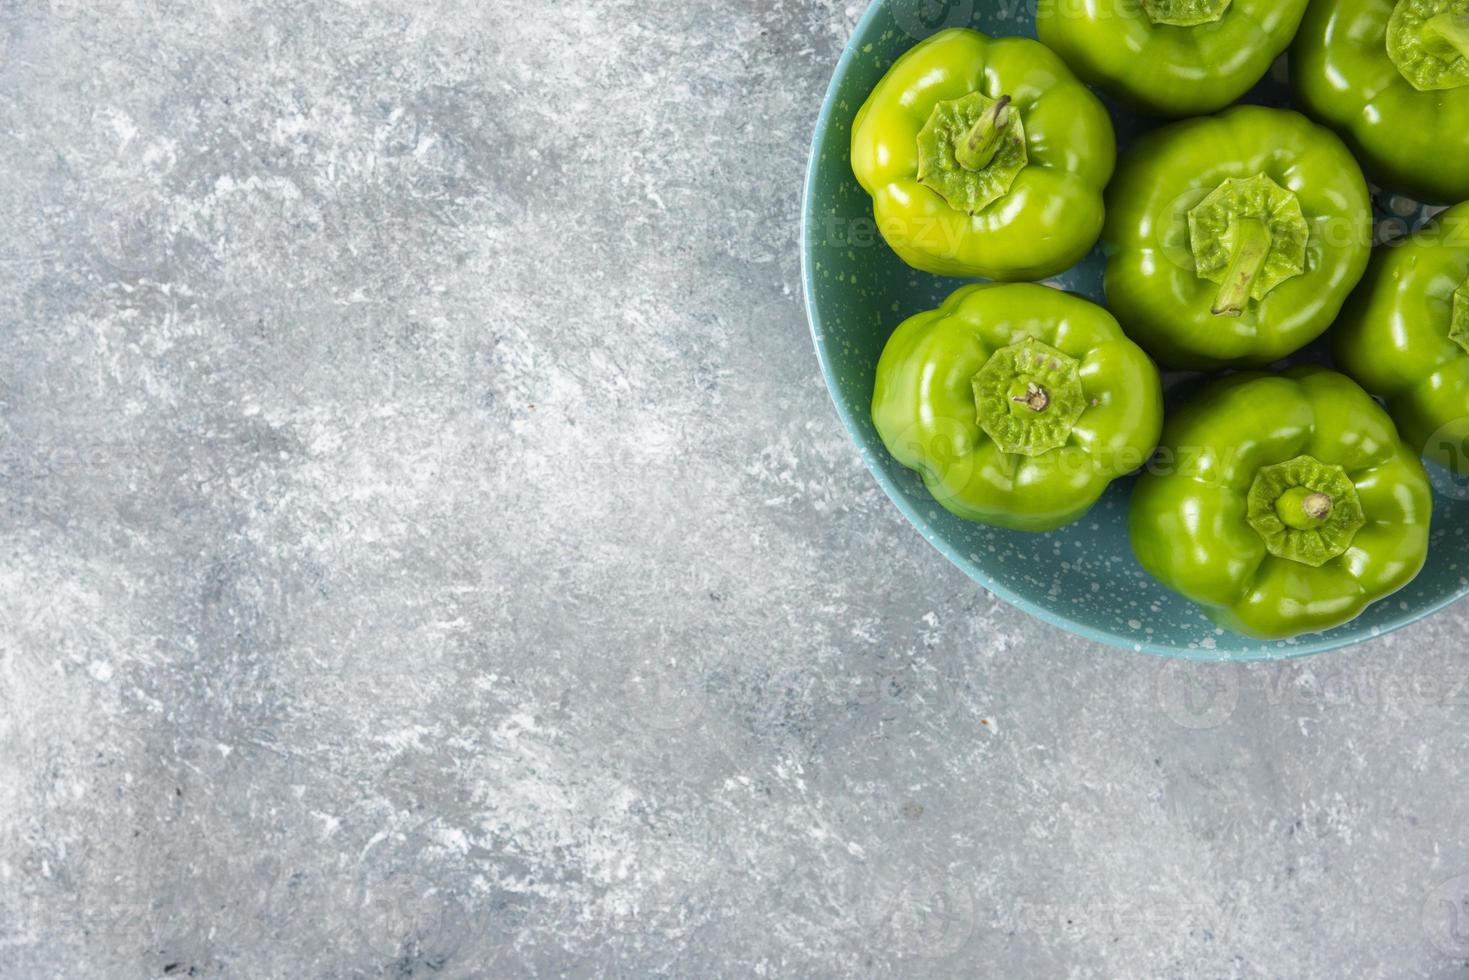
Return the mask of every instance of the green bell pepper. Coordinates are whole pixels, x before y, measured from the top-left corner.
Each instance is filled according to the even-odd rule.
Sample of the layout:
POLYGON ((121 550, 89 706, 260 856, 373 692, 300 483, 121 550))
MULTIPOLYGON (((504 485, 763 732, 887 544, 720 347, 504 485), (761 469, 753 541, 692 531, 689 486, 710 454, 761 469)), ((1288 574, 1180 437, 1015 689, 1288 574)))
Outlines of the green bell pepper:
POLYGON ((937 309, 916 315, 899 326, 888 341, 877 368, 872 416, 886 448, 901 464, 920 473, 933 497, 950 512, 969 520, 1022 531, 1050 531, 1077 520, 1097 501, 1112 480, 1139 468, 1154 450, 1162 425, 1161 385, 1157 369, 1105 310, 1081 298, 1040 285, 991 283, 962 287, 937 309))
POLYGON ((1082 259, 1096 243, 1103 221, 1103 189, 1112 175, 1116 159, 1115 135, 1106 109, 1051 51, 1032 39, 993 39, 971 30, 952 28, 923 41, 900 58, 877 85, 856 116, 852 129, 851 162, 859 183, 873 198, 877 229, 907 264, 933 274, 1013 281, 1040 279, 1061 273, 1082 259))
POLYGON ((1291 75, 1297 98, 1306 110, 1343 134, 1370 176, 1385 187, 1425 200, 1448 203, 1469 199, 1469 2, 1454 0, 1317 0, 1309 9, 1291 52, 1291 75))
POLYGON ((1290 45, 1306 10, 1306 0, 1039 0, 1036 22, 1038 37, 1061 55, 1084 80, 1100 85, 1123 101, 1144 111, 1173 116, 1199 115, 1214 112, 1236 101, 1265 76, 1275 59, 1290 45))
POLYGON ((1427 554, 1433 493, 1417 455, 1401 441, 1388 415, 1349 377, 1312 365, 1273 375, 1247 372, 1216 383, 1170 418, 1158 457, 1136 486, 1129 516, 1133 549, 1144 568, 1168 587, 1203 605, 1218 624, 1253 637, 1276 639, 1325 630, 1355 619, 1368 605, 1406 586, 1422 568, 1427 554))
POLYGON ((1469 203, 1450 209, 1410 239, 1378 250, 1366 277, 1331 333, 1336 362, 1374 394, 1382 397, 1407 442, 1429 458, 1462 475, 1469 475, 1469 203))
POLYGON ((1203 370, 1263 366, 1292 353, 1319 337, 1330 325, 1367 267, 1373 226, 1369 192, 1361 172, 1342 142, 1331 132, 1290 111, 1242 105, 1215 116, 1176 123, 1146 135, 1129 150, 1107 195, 1107 222, 1103 237, 1109 257, 1104 283, 1110 307, 1130 335, 1166 367, 1203 370))

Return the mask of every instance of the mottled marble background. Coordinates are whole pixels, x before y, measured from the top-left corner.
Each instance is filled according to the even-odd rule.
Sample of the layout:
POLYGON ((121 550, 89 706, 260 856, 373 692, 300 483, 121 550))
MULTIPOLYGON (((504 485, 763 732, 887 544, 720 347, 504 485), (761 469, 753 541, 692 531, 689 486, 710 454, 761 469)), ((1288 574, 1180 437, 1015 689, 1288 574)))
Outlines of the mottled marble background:
POLYGON ((796 218, 809 134, 832 66, 861 9, 844 0, 0 0, 0 978, 719 977, 1469 978, 1469 667, 1464 654, 1469 607, 1328 659, 1244 669, 1176 666, 1079 642, 1000 604, 944 562, 889 506, 847 442, 821 383, 800 300, 796 218))

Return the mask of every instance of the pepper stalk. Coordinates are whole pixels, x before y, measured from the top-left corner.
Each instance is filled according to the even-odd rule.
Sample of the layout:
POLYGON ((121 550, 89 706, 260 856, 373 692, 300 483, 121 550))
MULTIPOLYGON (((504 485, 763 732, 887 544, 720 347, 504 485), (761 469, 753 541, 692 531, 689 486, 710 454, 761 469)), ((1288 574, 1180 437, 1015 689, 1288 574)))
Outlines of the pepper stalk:
POLYGON ((1254 283, 1270 254, 1273 236, 1265 221, 1253 217, 1239 219, 1236 225, 1231 261, 1211 312, 1217 316, 1240 317, 1252 295, 1254 283))
POLYGON ((970 129, 955 145, 955 157, 959 164, 967 170, 976 172, 984 169, 994 160, 1008 131, 1013 114, 1011 96, 1005 95, 985 111, 970 129))
POLYGON ((1276 501, 1275 508, 1277 515, 1288 527, 1298 530, 1310 530, 1320 527, 1331 515, 1334 503, 1331 497, 1327 494, 1304 487, 1294 487, 1281 495, 1276 501))
POLYGON ((1437 40, 1454 49, 1462 57, 1469 59, 1469 14, 1450 10, 1437 14, 1423 23, 1423 39, 1430 41, 1437 40))

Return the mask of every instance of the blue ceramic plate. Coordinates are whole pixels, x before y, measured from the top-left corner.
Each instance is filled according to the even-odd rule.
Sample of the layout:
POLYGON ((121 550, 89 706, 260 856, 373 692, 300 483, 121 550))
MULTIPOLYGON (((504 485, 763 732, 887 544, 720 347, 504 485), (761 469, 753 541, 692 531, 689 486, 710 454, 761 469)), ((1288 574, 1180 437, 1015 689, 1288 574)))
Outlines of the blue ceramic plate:
MULTIPOLYGON (((1368 609, 1358 620, 1334 630, 1289 641, 1261 643, 1217 628, 1195 605, 1163 588, 1137 565, 1128 541, 1125 517, 1133 480, 1118 481, 1087 518, 1064 530, 1046 535, 1028 535, 972 524, 950 515, 933 501, 917 476, 891 460, 876 434, 869 413, 876 363, 891 330, 908 315, 934 307, 962 282, 910 270, 882 241, 873 224, 870 200, 854 179, 849 164, 850 125, 866 96, 896 58, 926 36, 949 27, 968 26, 992 35, 1034 35, 1034 0, 875 0, 861 19, 837 67, 816 127, 803 207, 803 271, 808 314, 823 373, 840 416, 880 485, 925 538, 981 585, 1028 613, 1083 637, 1129 649, 1192 659, 1274 659, 1333 650, 1388 633, 1429 615, 1469 593, 1469 481, 1456 481, 1443 471, 1433 473, 1438 494, 1429 564, 1410 587, 1368 609)), ((1051 283, 1102 303, 1103 257, 1097 252, 1051 283)), ((1427 215, 1415 202, 1378 193, 1381 225, 1396 222, 1415 228, 1427 215)), ((1243 101, 1280 106, 1289 104, 1284 63, 1243 101)), ((1121 145, 1156 123, 1113 108, 1121 145)), ((1303 359, 1324 359, 1319 346, 1303 359)))

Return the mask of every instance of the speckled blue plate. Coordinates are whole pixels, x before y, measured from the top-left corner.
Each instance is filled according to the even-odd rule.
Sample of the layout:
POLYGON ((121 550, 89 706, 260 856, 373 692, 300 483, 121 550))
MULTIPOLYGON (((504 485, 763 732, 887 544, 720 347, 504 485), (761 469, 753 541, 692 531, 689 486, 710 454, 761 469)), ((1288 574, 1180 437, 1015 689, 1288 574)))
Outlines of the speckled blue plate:
MULTIPOLYGON (((890 331, 909 314, 934 307, 962 281, 932 277, 908 268, 881 240, 873 224, 870 200, 852 176, 849 160, 850 125, 868 93, 895 59, 919 40, 947 27, 969 26, 992 35, 1034 35, 1034 2, 1019 0, 875 0, 862 17, 838 65, 816 126, 803 207, 803 272, 809 318, 823 373, 841 418, 882 487, 926 539, 985 588, 1036 617, 1087 638, 1134 650, 1193 659, 1274 659, 1334 650, 1403 627, 1469 594, 1469 483, 1440 471, 1432 473, 1438 493, 1429 563, 1414 583, 1344 627, 1291 641, 1260 643, 1219 629, 1193 604, 1163 588, 1143 571, 1132 555, 1125 528, 1132 480, 1118 481, 1087 518, 1069 528, 1047 535, 1028 535, 972 524, 950 515, 933 501, 916 475, 897 464, 886 452, 869 418, 875 366, 890 331)), ((1052 283, 1102 302, 1103 258, 1098 252, 1052 283)), ((1380 219, 1416 226, 1427 214, 1413 202, 1379 194, 1380 219)), ((1277 106, 1289 104, 1283 63, 1244 101, 1277 106)), ((1121 145, 1155 123, 1113 108, 1121 145)), ((1319 345, 1302 359, 1325 359, 1319 345)))

